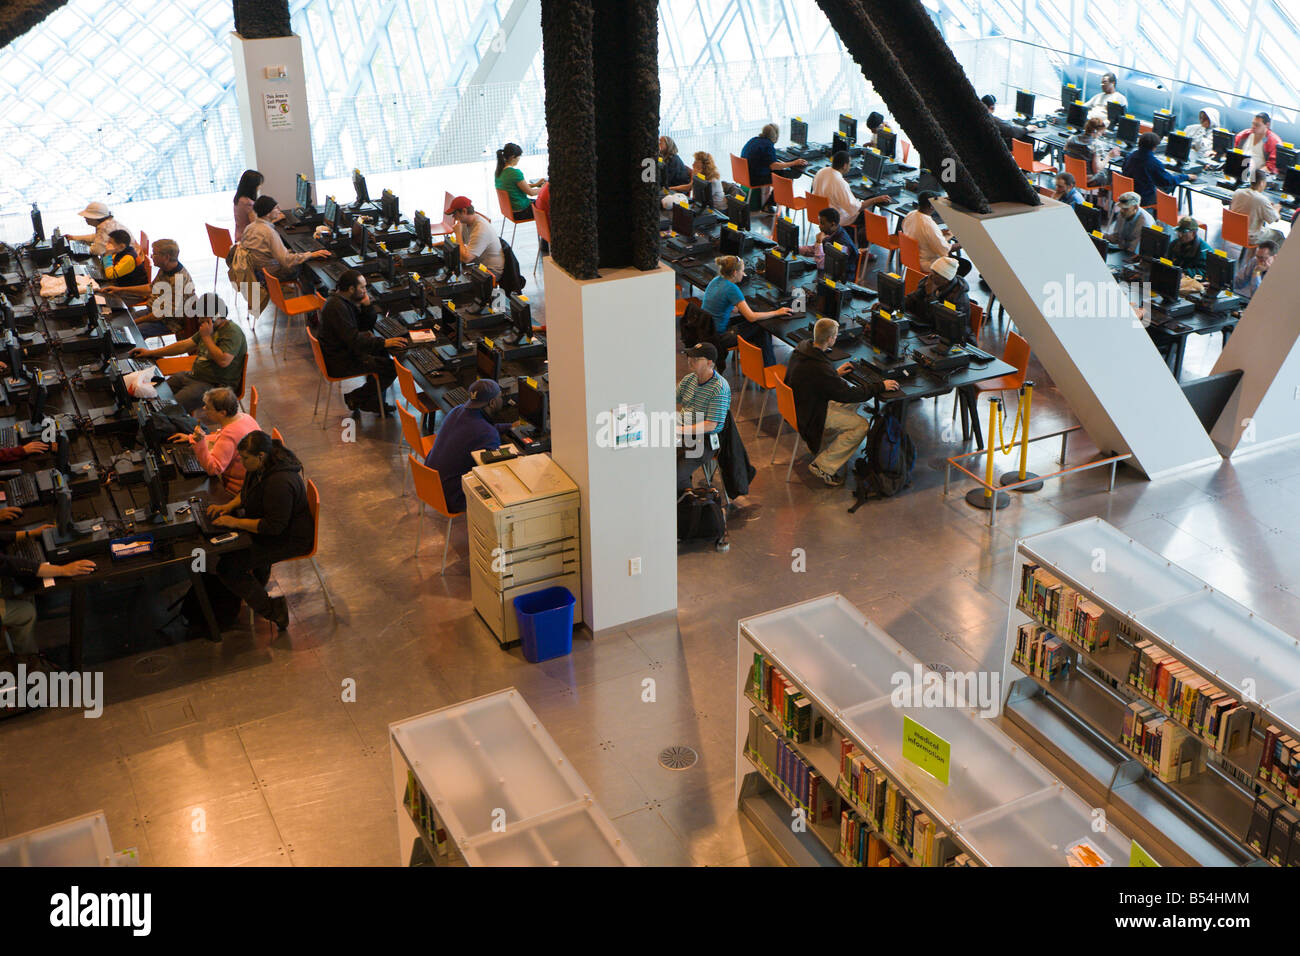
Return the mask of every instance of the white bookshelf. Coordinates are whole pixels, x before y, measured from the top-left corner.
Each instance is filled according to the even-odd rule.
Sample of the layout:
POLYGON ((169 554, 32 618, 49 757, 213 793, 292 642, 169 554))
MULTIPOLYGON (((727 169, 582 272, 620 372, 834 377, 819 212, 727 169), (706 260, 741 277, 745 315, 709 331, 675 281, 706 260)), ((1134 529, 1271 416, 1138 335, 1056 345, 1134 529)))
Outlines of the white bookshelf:
POLYGON ((423 847, 426 859, 438 865, 500 866, 634 866, 640 864, 601 808, 592 800, 591 791, 515 688, 509 688, 389 725, 396 801, 399 863, 407 865, 414 847, 423 847), (431 809, 419 822, 406 800, 412 784, 419 787, 421 804, 431 809), (431 834, 423 821, 431 819, 446 841, 431 834))
POLYGON ((1265 726, 1274 724, 1300 739, 1300 641, 1097 517, 1018 540, 1014 558, 1004 663, 1005 715, 1036 739, 1064 755, 1075 768, 1107 790, 1108 798, 1163 840, 1176 862, 1210 865, 1239 865, 1262 862, 1245 843, 1245 832, 1257 788, 1284 802, 1281 792, 1256 778, 1265 726), (1131 701, 1159 706, 1127 681, 1134 643, 1112 627, 1112 647, 1091 654, 1061 635, 1074 658, 1068 678, 1045 681, 1012 661, 1019 627, 1036 619, 1018 606, 1025 564, 1039 564, 1104 610, 1111 626, 1123 622, 1142 638, 1160 647, 1255 712, 1251 741, 1231 752, 1220 753, 1202 739, 1208 769, 1191 779, 1167 784, 1145 768, 1120 741, 1123 711, 1131 701), (1254 681, 1253 699, 1242 692, 1246 681, 1254 681))
MULTIPOLYGON (((790 812, 772 814, 772 789, 789 804, 789 797, 746 753, 750 711, 757 706, 746 692, 755 651, 763 655, 812 702, 816 712, 872 760, 901 792, 920 806, 979 865, 1067 866, 1066 849, 1085 838, 1111 858, 1112 865, 1127 865, 1130 841, 1114 827, 1094 833, 1091 807, 997 727, 997 722, 967 709, 893 706, 891 676, 902 670, 910 674, 920 661, 839 594, 830 594, 738 622, 736 800, 750 818, 764 817, 776 825, 764 827, 776 843, 790 843, 790 812), (950 780, 946 786, 902 756, 903 717, 908 716, 951 743, 950 780), (757 783, 766 779, 771 791, 757 783)), ((839 749, 833 738, 826 743, 789 743, 834 788, 839 778, 839 749)), ((801 842, 816 841, 838 861, 838 820, 832 829, 810 825, 801 842)), ((816 847, 804 855, 803 862, 827 856, 816 847)), ((901 848, 891 846, 897 856, 910 863, 901 848)))

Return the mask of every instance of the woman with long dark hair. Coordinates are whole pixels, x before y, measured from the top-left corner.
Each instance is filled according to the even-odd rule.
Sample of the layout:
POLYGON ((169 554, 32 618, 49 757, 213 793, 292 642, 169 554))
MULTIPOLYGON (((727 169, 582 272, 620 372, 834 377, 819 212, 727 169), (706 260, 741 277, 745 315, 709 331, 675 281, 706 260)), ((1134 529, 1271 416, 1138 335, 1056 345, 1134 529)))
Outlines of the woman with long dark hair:
POLYGON ((534 216, 531 198, 537 195, 541 186, 547 182, 545 178, 529 182, 517 167, 523 150, 516 144, 508 143, 496 152, 495 188, 506 192, 509 197, 515 220, 531 220, 534 216))
MULTIPOLYGON (((250 169, 244 171, 240 178, 233 200, 234 220, 235 224, 234 241, 238 242, 242 237, 244 230, 253 219, 253 205, 259 197, 259 191, 265 177, 259 171, 250 169)), ((277 208, 270 216, 270 221, 274 222, 283 215, 277 208)))
POLYGON ((246 434, 237 445, 237 453, 246 475, 241 491, 225 505, 209 505, 207 512, 214 526, 251 533, 252 541, 250 548, 222 555, 215 573, 225 587, 262 617, 274 622, 281 631, 287 630, 289 622, 286 598, 269 598, 266 587, 274 563, 309 553, 315 540, 315 522, 308 503, 307 490, 299 459, 279 441, 260 430, 246 434))

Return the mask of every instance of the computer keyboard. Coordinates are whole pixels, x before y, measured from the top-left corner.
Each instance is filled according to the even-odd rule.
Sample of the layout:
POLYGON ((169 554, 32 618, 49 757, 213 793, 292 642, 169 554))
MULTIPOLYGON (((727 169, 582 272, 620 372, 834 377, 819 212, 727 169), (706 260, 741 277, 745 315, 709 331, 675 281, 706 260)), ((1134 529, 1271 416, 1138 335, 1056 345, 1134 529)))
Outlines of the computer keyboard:
POLYGON ((471 398, 466 388, 457 386, 445 390, 443 398, 446 403, 454 407, 467 403, 471 398))
POLYGON ((30 474, 23 474, 9 480, 6 484, 6 506, 27 507, 39 503, 39 491, 34 477, 30 474))
POLYGON ((1201 190, 1205 195, 1224 201, 1231 201, 1234 195, 1234 190, 1226 188, 1217 184, 1204 184, 1201 190))
POLYGON ((17 447, 19 443, 19 437, 16 429, 12 426, 2 426, 0 429, 0 447, 9 448, 17 447))
POLYGON ((8 548, 8 554, 13 557, 27 560, 37 565, 45 563, 45 557, 42 549, 37 539, 33 537, 29 537, 11 542, 8 548))
POLYGON ((115 327, 111 329, 111 336, 114 347, 132 347, 136 346, 136 342, 127 329, 115 327))
POLYGON ((194 477, 206 474, 205 470, 200 463, 193 446, 188 443, 182 442, 171 446, 172 461, 177 469, 186 477, 194 477))
POLYGON ((865 388, 874 388, 883 383, 885 377, 864 360, 860 359, 852 362, 852 367, 845 377, 853 383, 865 388))
POLYGON ((426 377, 431 377, 442 372, 445 367, 443 361, 433 350, 425 348, 407 349, 404 355, 419 372, 426 377))
POLYGON ((405 324, 388 316, 383 316, 376 321, 374 327, 375 334, 385 338, 405 337, 409 332, 405 324))

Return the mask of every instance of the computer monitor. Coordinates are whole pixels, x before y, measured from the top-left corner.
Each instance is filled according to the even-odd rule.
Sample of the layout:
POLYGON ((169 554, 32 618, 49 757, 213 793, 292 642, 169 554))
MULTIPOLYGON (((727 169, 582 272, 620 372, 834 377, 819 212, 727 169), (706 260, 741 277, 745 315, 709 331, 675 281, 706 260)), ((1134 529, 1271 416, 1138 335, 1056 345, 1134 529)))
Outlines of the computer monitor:
POLYGON ((352 225, 350 238, 351 244, 357 255, 363 259, 367 257, 367 250, 366 229, 364 224, 358 220, 354 220, 352 225))
POLYGON ((1150 264, 1150 282, 1153 296, 1159 296, 1162 303, 1171 304, 1178 301, 1182 274, 1179 268, 1166 260, 1157 259, 1150 264))
POLYGON ((1090 237, 1104 263, 1107 261, 1109 253, 1109 243, 1099 229, 1090 232, 1090 237))
POLYGON ((670 215, 672 231, 676 233, 686 241, 692 240, 694 236, 694 213, 685 203, 673 203, 670 215))
POLYGON ((431 222, 422 210, 417 210, 413 218, 413 229, 415 237, 416 252, 424 251, 432 246, 432 239, 431 222))
POLYGON ((107 376, 114 395, 116 406, 119 413, 131 406, 132 400, 123 375, 116 364, 110 364, 107 370, 107 376))
POLYGON ((1081 128, 1086 124, 1088 111, 1086 105, 1080 100, 1076 100, 1067 107, 1067 126, 1081 128))
POLYGON ((1215 155, 1223 155, 1233 148, 1235 137, 1232 131, 1221 127, 1212 128, 1212 150, 1215 155))
POLYGON ((712 183, 702 175, 698 174, 692 178, 692 185, 691 202, 695 205, 707 209, 712 208, 713 200, 712 183))
POLYGON ((1295 167, 1297 159, 1297 151, 1294 146, 1278 145, 1275 151, 1275 163, 1278 176, 1285 176, 1285 173, 1295 167))
MULTIPOLYGON (((6 296, 0 292, 0 316, 2 316, 5 328, 17 335, 17 328, 16 316, 11 304, 6 296)), ((93 296, 89 298, 93 301, 93 296)))
POLYGON ((63 264, 62 273, 65 285, 65 292, 66 296, 69 300, 76 299, 78 292, 75 270, 70 259, 65 259, 63 264))
POLYGON ((527 296, 517 293, 510 295, 510 305, 512 324, 520 342, 530 339, 532 334, 532 326, 531 303, 527 296))
POLYGON ((847 282, 852 281, 853 271, 851 267, 849 250, 840 244, 825 242, 823 246, 824 257, 823 264, 823 277, 839 282, 847 282))
POLYGON ((296 174, 295 191, 295 197, 298 207, 305 210, 309 210, 313 208, 312 201, 312 183, 307 180, 300 174, 296 174))
POLYGON ((1234 260, 1221 250, 1213 250, 1206 258, 1204 270, 1206 286, 1214 290, 1231 289, 1234 281, 1235 265, 1234 260))
POLYGON ((1158 109, 1153 112, 1152 130, 1157 136, 1164 137, 1175 128, 1176 122, 1176 115, 1166 109, 1158 109))
POLYGON ((1167 252, 1170 241, 1169 234, 1162 229, 1148 226, 1142 228, 1139 244, 1139 255, 1143 260, 1152 261, 1164 256, 1167 252))
POLYGON ((843 151, 848 151, 852 145, 848 139, 843 133, 837 131, 832 134, 832 143, 831 147, 832 153, 843 151))
POLYGON ((1091 203, 1085 201, 1075 204, 1074 210, 1085 230, 1090 233, 1101 228, 1101 210, 1091 203))
POLYGON ((549 408, 548 393, 532 385, 524 378, 519 378, 518 383, 518 391, 516 402, 520 417, 531 423, 538 432, 544 434, 549 431, 549 408))
POLYGON ((887 160, 891 160, 896 156, 897 140, 897 132, 883 125, 877 129, 875 146, 887 160))
POLYGON ((797 117, 792 117, 790 123, 790 139, 792 143, 798 146, 803 147, 807 147, 808 123, 797 117))
POLYGON ((471 294, 472 298, 482 306, 486 306, 491 302, 496 284, 493 274, 480 262, 472 267, 465 275, 466 279, 470 282, 473 288, 471 294))
POLYGON ((327 196, 326 198, 323 216, 324 224, 329 227, 332 231, 337 232, 340 227, 340 209, 333 196, 327 196))
POLYGON ((824 278, 817 280, 814 288, 813 309, 820 316, 835 319, 840 318, 840 309, 841 299, 838 288, 832 282, 824 278))
POLYGON ((164 479, 157 455, 148 451, 145 455, 144 474, 144 481, 149 495, 149 515, 154 516, 167 515, 168 493, 168 484, 164 479))
POLYGON ((379 261, 379 270, 385 279, 391 282, 394 278, 394 260, 392 255, 387 248, 385 243, 378 243, 375 248, 376 256, 379 261))
POLYGON ((38 382, 33 387, 29 399, 29 422, 33 425, 43 422, 48 396, 48 389, 45 384, 38 382))
POLYGON ((721 229, 719 235, 719 255, 743 256, 744 248, 744 233, 732 223, 727 223, 721 229))
POLYGON ((1061 111, 1067 111, 1070 105, 1080 98, 1080 90, 1075 84, 1071 83, 1062 84, 1060 95, 1061 111))
POLYGON ((1283 193, 1293 196, 1300 196, 1300 169, 1294 166, 1286 171, 1283 181, 1283 193))
POLYGON ((356 204, 359 205, 369 201, 368 191, 365 179, 360 170, 354 168, 352 176, 352 181, 356 196, 356 204))
POLYGON ((56 470, 65 475, 70 474, 70 441, 67 434, 60 428, 56 433, 55 450, 55 464, 56 470))
POLYGON ((1015 111, 1017 115, 1028 118, 1034 116, 1036 97, 1035 93, 1025 90, 1017 90, 1016 94, 1015 111))
POLYGON ((481 340, 477 345, 476 352, 477 374, 480 379, 490 379, 494 381, 500 379, 503 353, 481 340))
POLYGON ((858 139, 858 122, 856 118, 848 114, 842 114, 839 116, 838 127, 839 131, 852 143, 856 143, 858 139))
POLYGON ((400 222, 400 214, 398 198, 390 189, 383 189, 380 202, 382 217, 390 230, 400 222))
POLYGON ((1236 181, 1237 185, 1241 183, 1245 168, 1249 158, 1248 154, 1238 148, 1232 148, 1227 151, 1224 162, 1223 171, 1225 178, 1236 181))
POLYGON ((887 160, 885 155, 873 149, 867 149, 863 151, 862 162, 863 178, 878 184, 883 177, 885 165, 887 160))
POLYGON ((42 242, 46 239, 43 223, 42 216, 37 204, 33 202, 31 212, 31 221, 33 229, 33 238, 36 243, 42 242))
POLYGON ((800 232, 798 225, 787 217, 780 217, 775 220, 773 238, 779 248, 792 255, 796 255, 798 251, 800 232))
POLYGON ((1166 135, 1166 156, 1180 164, 1187 162, 1190 157, 1191 147, 1191 138, 1180 132, 1172 131, 1166 135))
POLYGON ((55 477, 55 516, 56 534, 65 541, 74 535, 72 505, 72 493, 64 478, 60 475, 55 477))
POLYGON ((162 440, 154 423, 147 407, 142 401, 135 405, 135 415, 137 423, 137 438, 141 445, 156 455, 162 455, 162 440))
POLYGON ((1106 105, 1108 124, 1109 128, 1114 129, 1120 120, 1126 114, 1126 108, 1125 104, 1115 101, 1109 101, 1106 105))
POLYGON ((783 293, 787 292, 789 287, 789 262, 779 250, 769 249, 765 251, 764 262, 764 275, 765 279, 783 293))
POLYGON ((894 322, 887 311, 880 309, 873 314, 871 332, 873 346, 889 358, 898 358, 900 343, 900 330, 898 324, 894 322))
POLYGON ((1133 114, 1125 114, 1117 121, 1115 133, 1116 141, 1123 144, 1130 145, 1136 142, 1140 131, 1140 125, 1138 120, 1133 114))
POLYGON ((891 313, 902 311, 905 297, 905 284, 903 278, 895 273, 882 273, 877 274, 877 286, 879 307, 891 313))
POLYGON ((929 318, 939 337, 946 345, 959 345, 965 342, 968 321, 965 316, 943 300, 934 300, 929 303, 929 318))
POLYGON ((7 361, 9 366, 10 375, 16 378, 25 376, 22 348, 15 334, 11 331, 6 338, 7 361))
POLYGON ((442 245, 442 251, 444 262, 444 266, 447 270, 449 276, 456 276, 462 273, 462 264, 459 244, 455 237, 448 235, 442 245))
POLYGON ((748 205, 742 197, 733 194, 727 198, 727 217, 739 230, 748 231, 751 226, 751 211, 748 205))

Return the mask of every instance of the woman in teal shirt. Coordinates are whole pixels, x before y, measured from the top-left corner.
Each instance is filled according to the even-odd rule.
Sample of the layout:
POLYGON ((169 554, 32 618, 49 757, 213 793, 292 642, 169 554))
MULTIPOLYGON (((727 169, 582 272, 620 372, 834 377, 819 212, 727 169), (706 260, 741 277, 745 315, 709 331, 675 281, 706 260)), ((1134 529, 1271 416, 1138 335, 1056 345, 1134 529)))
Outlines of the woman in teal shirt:
POLYGON ((516 220, 530 220, 534 218, 531 197, 536 196, 540 187, 547 181, 543 178, 529 183, 517 166, 523 150, 516 144, 508 143, 496 153, 497 159, 495 177, 495 187, 506 192, 516 220))
MULTIPOLYGON (((764 367, 776 365, 774 348, 771 336, 758 322, 770 318, 788 316, 793 312, 788 306, 767 312, 754 312, 749 306, 738 284, 744 278, 744 262, 737 256, 723 256, 715 260, 719 273, 707 286, 701 301, 701 309, 713 318, 716 335, 721 342, 729 327, 740 326, 735 334, 762 348, 764 367)), ((725 349, 719 348, 719 355, 725 355, 725 349)))

